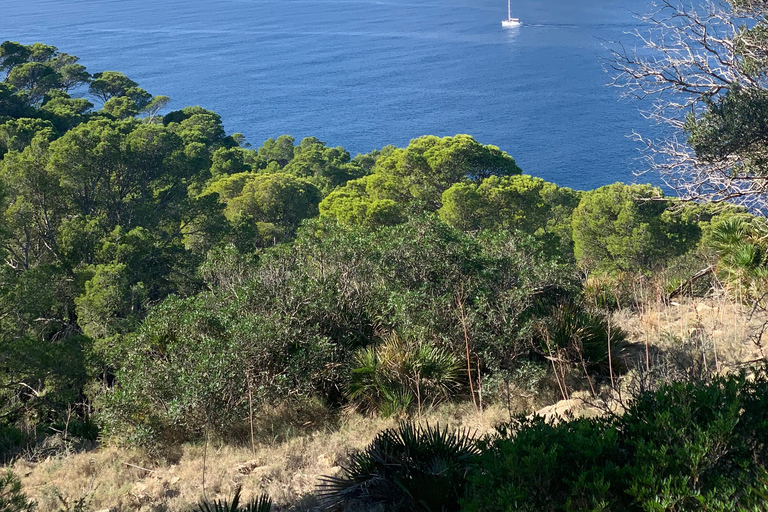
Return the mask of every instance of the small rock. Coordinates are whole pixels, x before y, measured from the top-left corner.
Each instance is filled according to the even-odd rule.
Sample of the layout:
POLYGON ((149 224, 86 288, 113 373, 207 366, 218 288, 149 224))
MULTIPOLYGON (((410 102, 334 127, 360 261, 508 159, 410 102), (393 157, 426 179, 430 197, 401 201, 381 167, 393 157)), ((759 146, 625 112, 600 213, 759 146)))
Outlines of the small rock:
POLYGON ((241 464, 237 466, 237 471, 242 474, 246 475, 251 473, 257 468, 261 466, 258 460, 252 460, 241 464))

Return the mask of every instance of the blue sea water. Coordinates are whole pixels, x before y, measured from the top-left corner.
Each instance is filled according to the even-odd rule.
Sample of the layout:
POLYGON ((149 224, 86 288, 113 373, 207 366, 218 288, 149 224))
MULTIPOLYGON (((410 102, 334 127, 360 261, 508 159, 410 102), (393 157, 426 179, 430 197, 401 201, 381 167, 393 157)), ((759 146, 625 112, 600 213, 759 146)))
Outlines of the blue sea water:
POLYGON ((228 132, 242 132, 253 146, 287 132, 299 139, 313 135, 333 146, 342 145, 354 155, 392 144, 403 146, 419 135, 469 133, 483 143, 497 145, 512 155, 525 172, 572 188, 589 189, 617 181, 635 181, 633 171, 641 169, 636 144, 628 137, 634 129, 652 135, 655 129, 638 112, 643 102, 620 101, 620 91, 605 86, 610 77, 602 71, 603 40, 634 42, 626 33, 639 26, 631 11, 644 12, 649 7, 645 0, 513 0, 513 15, 522 18, 522 27, 504 30, 499 23, 506 15, 505 0, 0 0, 0 41, 43 42, 80 57, 90 71, 121 70, 152 93, 171 96, 173 109, 198 104, 222 114, 228 132))

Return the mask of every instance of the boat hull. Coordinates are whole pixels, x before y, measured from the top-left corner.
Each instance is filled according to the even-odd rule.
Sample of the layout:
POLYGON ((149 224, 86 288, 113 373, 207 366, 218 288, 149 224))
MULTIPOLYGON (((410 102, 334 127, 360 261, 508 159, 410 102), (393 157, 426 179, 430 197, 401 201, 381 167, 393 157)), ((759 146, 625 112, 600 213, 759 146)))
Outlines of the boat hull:
POLYGON ((517 27, 521 25, 521 22, 516 18, 509 18, 511 19, 501 21, 502 27, 506 28, 517 27))

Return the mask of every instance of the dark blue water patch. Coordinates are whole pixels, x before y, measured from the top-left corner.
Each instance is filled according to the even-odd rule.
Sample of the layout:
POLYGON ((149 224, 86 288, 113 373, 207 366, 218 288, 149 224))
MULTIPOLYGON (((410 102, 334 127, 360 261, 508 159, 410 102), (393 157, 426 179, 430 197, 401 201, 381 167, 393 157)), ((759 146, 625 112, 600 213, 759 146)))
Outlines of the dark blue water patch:
POLYGON ((173 109, 196 104, 220 112, 229 132, 242 132, 254 146, 286 132, 296 137, 315 136, 331 145, 342 145, 352 153, 367 152, 387 144, 406 145, 411 139, 425 134, 448 135, 467 132, 484 143, 497 145, 512 155, 525 171, 566 186, 584 189, 618 181, 633 181, 638 147, 628 136, 636 130, 653 136, 656 131, 637 111, 639 104, 620 100, 619 91, 604 86, 610 79, 601 68, 602 40, 631 40, 624 34, 639 25, 630 11, 647 11, 647 0, 593 0, 589 2, 514 0, 512 14, 521 18, 524 26, 510 30, 500 27, 507 8, 503 0, 159 0, 4 0, 0 20, 0 39, 48 43, 79 56, 90 71, 117 70, 125 72, 152 93, 171 96, 173 109))

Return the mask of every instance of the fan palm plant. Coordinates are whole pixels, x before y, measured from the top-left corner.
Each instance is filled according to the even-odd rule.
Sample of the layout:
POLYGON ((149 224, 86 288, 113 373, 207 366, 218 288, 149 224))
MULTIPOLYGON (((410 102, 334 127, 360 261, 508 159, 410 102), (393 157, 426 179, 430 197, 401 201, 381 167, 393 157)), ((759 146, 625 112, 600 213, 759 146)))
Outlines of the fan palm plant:
POLYGON ((238 486, 231 502, 226 500, 215 500, 212 502, 202 501, 195 507, 190 512, 270 512, 272 507, 272 500, 266 495, 261 495, 257 498, 253 498, 248 502, 242 505, 240 504, 241 490, 238 486))
POLYGON ((553 363, 556 374, 563 375, 562 365, 578 365, 589 375, 598 375, 607 376, 611 372, 623 372, 625 368, 619 356, 627 349, 627 333, 619 327, 609 323, 609 319, 602 313, 592 311, 577 301, 567 299, 548 308, 547 312, 537 320, 537 329, 541 337, 540 341, 543 352, 553 363))
POLYGON ((349 397, 363 410, 376 411, 385 416, 406 412, 415 403, 420 411, 424 405, 434 405, 448 398, 459 387, 460 365, 458 358, 446 349, 425 342, 404 341, 396 333, 392 333, 377 346, 372 346, 361 349, 355 357, 348 393, 349 397))
POLYGON ((739 216, 725 219, 713 227, 710 244, 719 256, 718 273, 721 279, 733 294, 740 299, 751 301, 759 297, 765 290, 768 284, 768 237, 766 233, 766 227, 754 219, 739 216))
POLYGON ((447 428, 415 426, 411 423, 401 423, 398 427, 381 432, 366 449, 353 455, 340 477, 325 477, 321 493, 329 508, 335 508, 354 503, 362 506, 383 505, 385 510, 395 512, 447 512, 459 510, 458 502, 463 493, 467 473, 476 463, 479 452, 473 435, 467 430, 449 432, 447 428))

